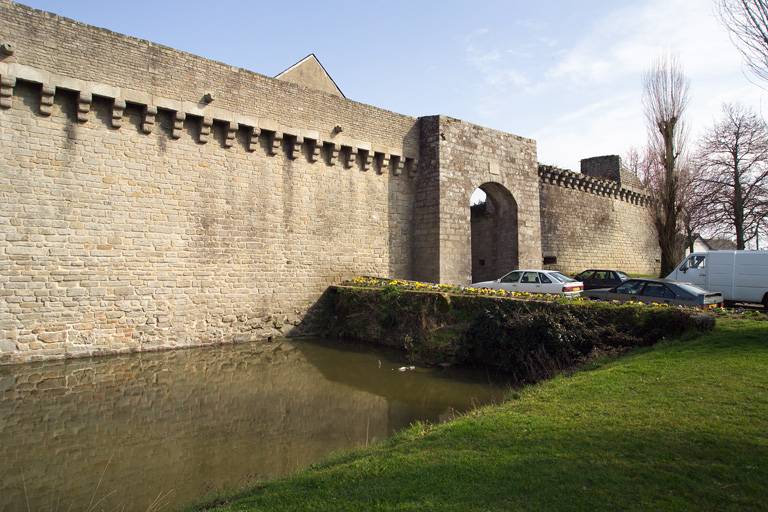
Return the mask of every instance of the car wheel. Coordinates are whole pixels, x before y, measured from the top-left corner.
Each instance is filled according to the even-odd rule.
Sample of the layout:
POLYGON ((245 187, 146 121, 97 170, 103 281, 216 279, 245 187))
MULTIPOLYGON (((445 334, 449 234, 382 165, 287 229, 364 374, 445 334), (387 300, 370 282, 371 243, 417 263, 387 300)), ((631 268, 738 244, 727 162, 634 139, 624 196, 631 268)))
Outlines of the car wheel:
POLYGON ((766 293, 763 298, 763 302, 762 303, 765 311, 768 312, 768 293, 766 293))

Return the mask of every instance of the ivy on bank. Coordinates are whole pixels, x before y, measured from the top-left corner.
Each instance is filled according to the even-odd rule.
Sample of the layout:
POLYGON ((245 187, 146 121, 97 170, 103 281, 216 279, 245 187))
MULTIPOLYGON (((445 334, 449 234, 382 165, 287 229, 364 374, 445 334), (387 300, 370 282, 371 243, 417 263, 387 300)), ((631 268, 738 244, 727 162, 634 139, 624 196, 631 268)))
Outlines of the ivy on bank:
POLYGON ((631 348, 650 345, 663 338, 676 337, 690 329, 711 329, 714 325, 714 317, 696 310, 672 307, 649 307, 636 303, 615 304, 495 290, 479 290, 463 287, 396 280, 358 278, 333 288, 325 332, 330 335, 402 348, 414 363, 425 365, 451 364, 488 366, 503 371, 519 382, 532 382, 547 378, 564 369, 581 363, 596 355, 621 352, 631 348))

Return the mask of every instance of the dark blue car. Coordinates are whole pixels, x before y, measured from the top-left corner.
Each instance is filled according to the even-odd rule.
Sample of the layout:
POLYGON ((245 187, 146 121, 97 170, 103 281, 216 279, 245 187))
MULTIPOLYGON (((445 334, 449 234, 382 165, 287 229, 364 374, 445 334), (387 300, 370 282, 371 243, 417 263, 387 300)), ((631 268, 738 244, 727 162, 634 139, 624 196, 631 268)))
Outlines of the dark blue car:
POLYGON ((623 272, 614 270, 602 270, 590 269, 582 272, 575 277, 575 279, 584 283, 584 290, 607 288, 611 288, 620 284, 625 281, 629 280, 630 276, 623 272))

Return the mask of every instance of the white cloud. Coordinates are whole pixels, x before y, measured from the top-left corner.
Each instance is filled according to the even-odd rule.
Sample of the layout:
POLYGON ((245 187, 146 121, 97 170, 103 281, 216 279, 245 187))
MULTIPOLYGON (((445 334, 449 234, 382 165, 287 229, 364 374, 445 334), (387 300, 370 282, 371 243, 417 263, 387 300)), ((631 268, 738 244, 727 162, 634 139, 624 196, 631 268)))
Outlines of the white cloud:
POLYGON ((561 61, 550 70, 550 78, 566 81, 587 84, 611 82, 619 75, 638 74, 648 66, 654 57, 665 51, 672 51, 680 54, 687 71, 710 69, 713 61, 721 61, 734 52, 723 44, 728 37, 717 24, 711 10, 711 2, 707 0, 655 0, 651 2, 635 2, 607 13, 593 23, 578 43, 566 51, 561 61))
POLYGON ((623 154, 632 144, 627 144, 627 139, 638 140, 645 136, 645 127, 641 120, 636 120, 636 113, 639 107, 639 98, 628 94, 620 93, 612 97, 605 98, 576 110, 564 113, 534 132, 531 136, 538 141, 539 160, 545 163, 579 171, 579 159, 610 154, 623 154))
POLYGON ((609 12, 593 21, 573 20, 573 30, 582 30, 534 47, 529 41, 543 42, 548 38, 542 25, 530 20, 520 25, 524 30, 501 35, 488 30, 466 47, 468 60, 481 76, 474 108, 482 123, 538 140, 539 159, 572 168, 577 167, 579 159, 602 154, 620 154, 632 146, 643 145, 646 135, 641 103, 641 74, 659 54, 671 51, 678 54, 685 72, 691 80, 692 101, 688 113, 688 124, 694 138, 719 115, 721 103, 739 98, 747 105, 759 107, 765 92, 747 81, 741 70, 740 56, 715 18, 711 0, 653 0, 631 2, 609 12), (563 49, 566 40, 571 45, 563 49))
POLYGON ((636 98, 632 95, 624 93, 618 93, 611 97, 603 98, 594 103, 585 106, 577 110, 568 112, 560 116, 555 119, 556 123, 561 124, 567 124, 575 122, 588 122, 597 115, 605 115, 604 112, 621 112, 630 113, 634 110, 629 107, 636 98))

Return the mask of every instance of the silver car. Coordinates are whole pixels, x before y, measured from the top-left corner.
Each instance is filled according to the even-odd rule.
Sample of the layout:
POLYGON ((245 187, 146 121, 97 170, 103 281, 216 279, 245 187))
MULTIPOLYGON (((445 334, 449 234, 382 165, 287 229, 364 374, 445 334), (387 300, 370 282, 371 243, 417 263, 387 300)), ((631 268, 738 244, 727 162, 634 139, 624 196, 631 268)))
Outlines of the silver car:
POLYGON ((723 300, 721 293, 712 293, 690 283, 653 278, 634 278, 612 288, 585 291, 584 296, 591 299, 609 301, 627 301, 685 306, 692 307, 705 308, 722 306, 723 300))
POLYGON ((470 286, 479 290, 483 288, 504 290, 511 292, 560 295, 570 298, 579 296, 583 289, 583 283, 556 271, 540 270, 515 270, 496 280, 475 283, 470 286))

